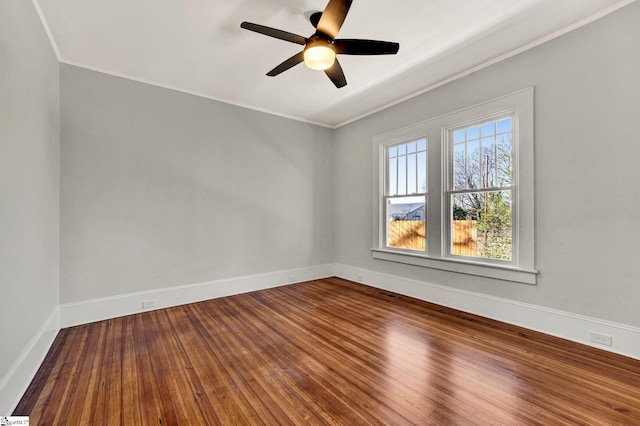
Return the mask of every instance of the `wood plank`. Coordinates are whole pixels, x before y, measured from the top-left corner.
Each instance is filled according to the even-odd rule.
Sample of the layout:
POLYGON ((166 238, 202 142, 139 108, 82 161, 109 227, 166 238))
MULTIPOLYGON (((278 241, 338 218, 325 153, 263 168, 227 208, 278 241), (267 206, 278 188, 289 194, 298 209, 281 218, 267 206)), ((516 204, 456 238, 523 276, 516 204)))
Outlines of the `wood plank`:
POLYGON ((378 425, 398 424, 525 425, 635 425, 640 424, 640 362, 583 345, 399 295, 393 299, 370 287, 334 277, 118 318, 61 330, 43 363, 13 415, 29 415, 32 424, 159 425, 187 424, 202 425, 274 424, 287 425, 355 424, 378 425))

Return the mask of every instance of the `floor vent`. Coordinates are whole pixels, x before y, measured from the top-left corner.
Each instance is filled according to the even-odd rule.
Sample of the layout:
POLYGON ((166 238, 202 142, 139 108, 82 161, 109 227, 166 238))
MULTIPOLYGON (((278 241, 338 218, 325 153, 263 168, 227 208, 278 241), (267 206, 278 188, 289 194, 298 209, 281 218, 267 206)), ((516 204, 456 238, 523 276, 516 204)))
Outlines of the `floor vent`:
POLYGON ((393 294, 381 291, 376 294, 381 295, 386 297, 394 299, 399 297, 398 296, 398 295, 393 294))

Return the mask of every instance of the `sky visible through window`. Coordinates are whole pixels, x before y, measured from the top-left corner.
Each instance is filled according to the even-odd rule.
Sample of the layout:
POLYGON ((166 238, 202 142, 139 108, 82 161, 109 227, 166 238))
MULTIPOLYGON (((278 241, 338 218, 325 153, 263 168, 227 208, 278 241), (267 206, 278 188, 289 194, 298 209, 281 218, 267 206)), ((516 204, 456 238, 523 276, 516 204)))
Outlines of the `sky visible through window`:
POLYGON ((472 189, 511 186, 512 129, 512 117, 489 122, 459 130, 453 131, 454 157, 454 190, 472 189))
POLYGON ((427 165, 426 160, 426 138, 388 147, 388 186, 387 195, 391 196, 398 195, 408 195, 426 192, 426 169, 427 165))

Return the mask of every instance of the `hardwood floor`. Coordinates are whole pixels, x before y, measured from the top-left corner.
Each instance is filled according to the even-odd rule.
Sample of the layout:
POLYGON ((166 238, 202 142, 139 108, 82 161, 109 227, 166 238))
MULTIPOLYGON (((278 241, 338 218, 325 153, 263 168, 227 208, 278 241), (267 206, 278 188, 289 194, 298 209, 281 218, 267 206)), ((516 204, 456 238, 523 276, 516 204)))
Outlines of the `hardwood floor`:
POLYGON ((196 425, 293 424, 385 425, 398 424, 435 425, 504 425, 537 424, 640 425, 640 362, 546 335, 404 297, 388 297, 376 289, 336 278, 331 278, 123 317, 62 330, 13 415, 29 415, 32 425, 68 424, 73 425, 196 425))

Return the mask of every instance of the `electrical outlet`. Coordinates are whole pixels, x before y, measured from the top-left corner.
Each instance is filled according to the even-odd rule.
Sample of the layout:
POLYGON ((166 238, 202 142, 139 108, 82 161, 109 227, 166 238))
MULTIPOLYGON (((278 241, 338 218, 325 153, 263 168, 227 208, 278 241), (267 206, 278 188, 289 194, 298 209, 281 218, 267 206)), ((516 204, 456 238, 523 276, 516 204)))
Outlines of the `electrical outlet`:
POLYGON ((612 336, 608 335, 606 335, 594 332, 590 332, 590 341, 596 343, 608 346, 612 346, 612 336))
POLYGON ((149 309, 154 307, 155 305, 155 301, 153 300, 149 300, 147 301, 143 301, 142 304, 142 308, 145 309, 149 309))

